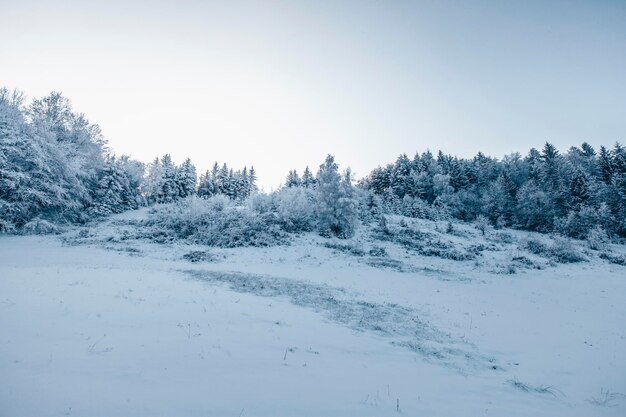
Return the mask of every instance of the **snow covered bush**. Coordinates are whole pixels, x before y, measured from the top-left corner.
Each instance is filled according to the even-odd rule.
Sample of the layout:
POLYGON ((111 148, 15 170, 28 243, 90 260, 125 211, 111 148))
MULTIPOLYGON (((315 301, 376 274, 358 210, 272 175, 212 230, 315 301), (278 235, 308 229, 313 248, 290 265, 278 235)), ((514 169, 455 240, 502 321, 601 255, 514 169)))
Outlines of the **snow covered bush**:
POLYGON ((15 226, 9 221, 0 218, 0 233, 13 233, 15 230, 15 226))
POLYGON ((467 250, 463 248, 457 248, 452 242, 445 242, 432 233, 416 230, 407 225, 404 227, 393 227, 387 226, 387 231, 383 232, 380 228, 375 229, 373 235, 377 240, 393 242, 413 251, 418 254, 424 256, 429 256, 461 261, 475 259, 476 253, 467 250))
POLYGON ((244 205, 239 205, 221 194, 207 199, 196 197, 190 197, 173 203, 156 206, 151 212, 149 218, 142 223, 145 228, 144 237, 160 241, 169 241, 177 239, 183 239, 196 243, 219 247, 262 246, 268 246, 287 243, 287 235, 281 228, 276 214, 272 212, 262 213, 256 212, 244 205))
POLYGON ((39 218, 35 218, 24 225, 22 229, 22 233, 27 234, 53 234, 59 232, 59 228, 54 224, 48 221, 39 218))
POLYGON ((500 232, 493 234, 490 236, 490 240, 497 243, 505 244, 509 244, 513 243, 514 239, 512 235, 509 233, 503 232, 500 232))
POLYGON ((364 256, 366 253, 361 245, 355 244, 345 244, 333 242, 325 242, 323 246, 330 249, 337 250, 337 251, 349 254, 356 256, 364 256))
POLYGON ((520 249, 524 249, 534 254, 548 258, 560 263, 572 263, 583 262, 587 260, 572 243, 568 238, 556 237, 552 243, 547 244, 537 239, 531 238, 520 243, 520 249))
POLYGON ((288 187, 280 190, 272 194, 272 201, 282 228, 288 232, 312 231, 316 226, 315 211, 315 195, 314 191, 308 188, 300 187, 288 187))
POLYGON ((206 262, 215 262, 217 258, 213 254, 207 251, 191 251, 183 255, 183 259, 187 260, 193 263, 206 262))
POLYGON ((599 254, 599 258, 606 260, 611 263, 619 265, 626 266, 626 256, 612 253, 608 251, 604 251, 599 254))
POLYGON ((578 211, 570 210, 567 215, 555 221, 555 231, 563 235, 578 239, 582 239, 588 236, 592 229, 599 224, 598 212, 595 208, 587 206, 582 206, 578 211))
POLYGON ((387 252, 385 248, 380 246, 373 246, 368 252, 370 256, 379 257, 386 257, 388 256, 387 252))
POLYGON ((265 194, 256 194, 248 199, 246 202, 247 205, 250 210, 260 213, 266 213, 271 212, 275 210, 274 203, 271 195, 265 194))
POLYGON ((572 243, 569 239, 560 237, 556 237, 551 247, 550 252, 553 259, 560 263, 572 263, 583 262, 587 260, 580 252, 572 243))
POLYGON ((595 226, 594 228, 590 230, 587 236, 587 243, 589 247, 594 250, 604 250, 607 246, 610 241, 609 237, 606 231, 599 226, 595 226))

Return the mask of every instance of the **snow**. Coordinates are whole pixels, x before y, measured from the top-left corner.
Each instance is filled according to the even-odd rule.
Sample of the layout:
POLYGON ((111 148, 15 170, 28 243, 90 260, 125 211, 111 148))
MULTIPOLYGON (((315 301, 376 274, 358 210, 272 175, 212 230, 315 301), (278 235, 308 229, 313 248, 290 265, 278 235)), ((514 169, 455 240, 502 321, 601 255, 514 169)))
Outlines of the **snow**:
MULTIPOLYGON (((310 416, 396 416, 626 416, 626 330, 626 281, 623 267, 600 261, 525 270, 513 275, 492 273, 507 255, 503 252, 486 252, 480 262, 416 256, 389 242, 378 242, 405 270, 371 266, 371 257, 361 257, 322 246, 327 240, 308 233, 294 239, 291 245, 266 248, 209 249, 211 261, 191 263, 182 255, 205 247, 183 244, 161 245, 139 240, 110 239, 143 214, 139 211, 124 214, 89 229, 90 238, 78 239, 78 231, 59 237, 0 236, 0 415, 5 416, 310 416)), ((373 243, 358 235, 352 243, 367 247, 373 243)), ((459 245, 478 238, 453 237, 459 245)))

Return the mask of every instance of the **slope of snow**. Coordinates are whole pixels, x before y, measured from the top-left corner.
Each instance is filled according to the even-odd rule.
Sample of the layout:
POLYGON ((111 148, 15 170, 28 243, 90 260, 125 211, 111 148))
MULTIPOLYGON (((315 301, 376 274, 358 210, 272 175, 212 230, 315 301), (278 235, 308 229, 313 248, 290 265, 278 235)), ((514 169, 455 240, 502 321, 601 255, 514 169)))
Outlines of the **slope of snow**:
MULTIPOLYGON (((326 240, 309 234, 296 238, 290 246, 266 248, 209 249, 207 261, 191 263, 183 255, 208 249, 186 244, 165 245, 116 239, 116 224, 141 214, 130 213, 95 227, 91 232, 96 238, 68 246, 55 237, 0 237, 0 416, 261 416, 290 415, 531 416, 622 416, 626 414, 626 305, 626 268, 597 261, 504 275, 491 273, 503 252, 487 253, 482 260, 460 262, 413 255, 389 243, 380 243, 397 263, 372 266, 371 258, 324 247, 326 240)), ((353 244, 373 245, 364 237, 353 244)))

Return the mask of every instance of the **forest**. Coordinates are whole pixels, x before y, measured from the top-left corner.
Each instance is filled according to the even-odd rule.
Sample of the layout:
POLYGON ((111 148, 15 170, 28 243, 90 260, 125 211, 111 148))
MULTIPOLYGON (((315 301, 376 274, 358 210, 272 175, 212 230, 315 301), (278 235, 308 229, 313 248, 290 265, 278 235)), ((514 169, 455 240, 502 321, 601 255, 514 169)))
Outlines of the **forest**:
POLYGON ((58 92, 27 102, 23 92, 1 88, 0 93, 0 233, 39 233, 54 232, 65 225, 80 224, 108 215, 144 206, 171 203, 167 209, 156 208, 164 219, 178 208, 203 205, 204 210, 225 210, 231 215, 214 217, 211 223, 220 222, 222 232, 240 228, 242 235, 228 245, 262 245, 271 243, 271 239, 257 239, 260 235, 317 230, 322 236, 350 237, 363 222, 379 222, 387 213, 433 220, 456 219, 496 228, 509 228, 555 234, 580 239, 592 236, 620 243, 626 236, 626 149, 619 143, 595 149, 587 143, 561 151, 548 142, 524 155, 515 152, 498 160, 481 152, 469 159, 427 150, 411 158, 404 153, 394 162, 377 168, 364 178, 354 179, 349 168, 342 171, 330 153, 314 173, 309 167, 290 171, 281 187, 270 193, 259 192, 255 167, 237 169, 216 162, 211 169, 199 175, 190 158, 177 166, 167 153, 148 164, 112 153, 98 126, 73 109, 70 100, 58 92))

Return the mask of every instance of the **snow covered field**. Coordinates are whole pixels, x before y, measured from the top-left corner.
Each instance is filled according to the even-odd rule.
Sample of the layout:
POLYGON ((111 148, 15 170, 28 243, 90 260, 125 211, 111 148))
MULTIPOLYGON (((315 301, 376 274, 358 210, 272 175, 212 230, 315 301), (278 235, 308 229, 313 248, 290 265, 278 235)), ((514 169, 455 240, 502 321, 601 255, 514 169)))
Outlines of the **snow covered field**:
POLYGON ((410 255, 389 243, 385 248, 393 262, 325 247, 326 240, 309 233, 299 237, 290 245, 267 248, 210 249, 198 263, 184 258, 204 248, 183 244, 167 245, 105 238, 113 221, 95 231, 96 239, 0 236, 0 416, 385 416, 625 416, 626 406, 626 268, 597 260, 509 274, 494 274, 497 253, 484 253, 480 263, 410 255))

